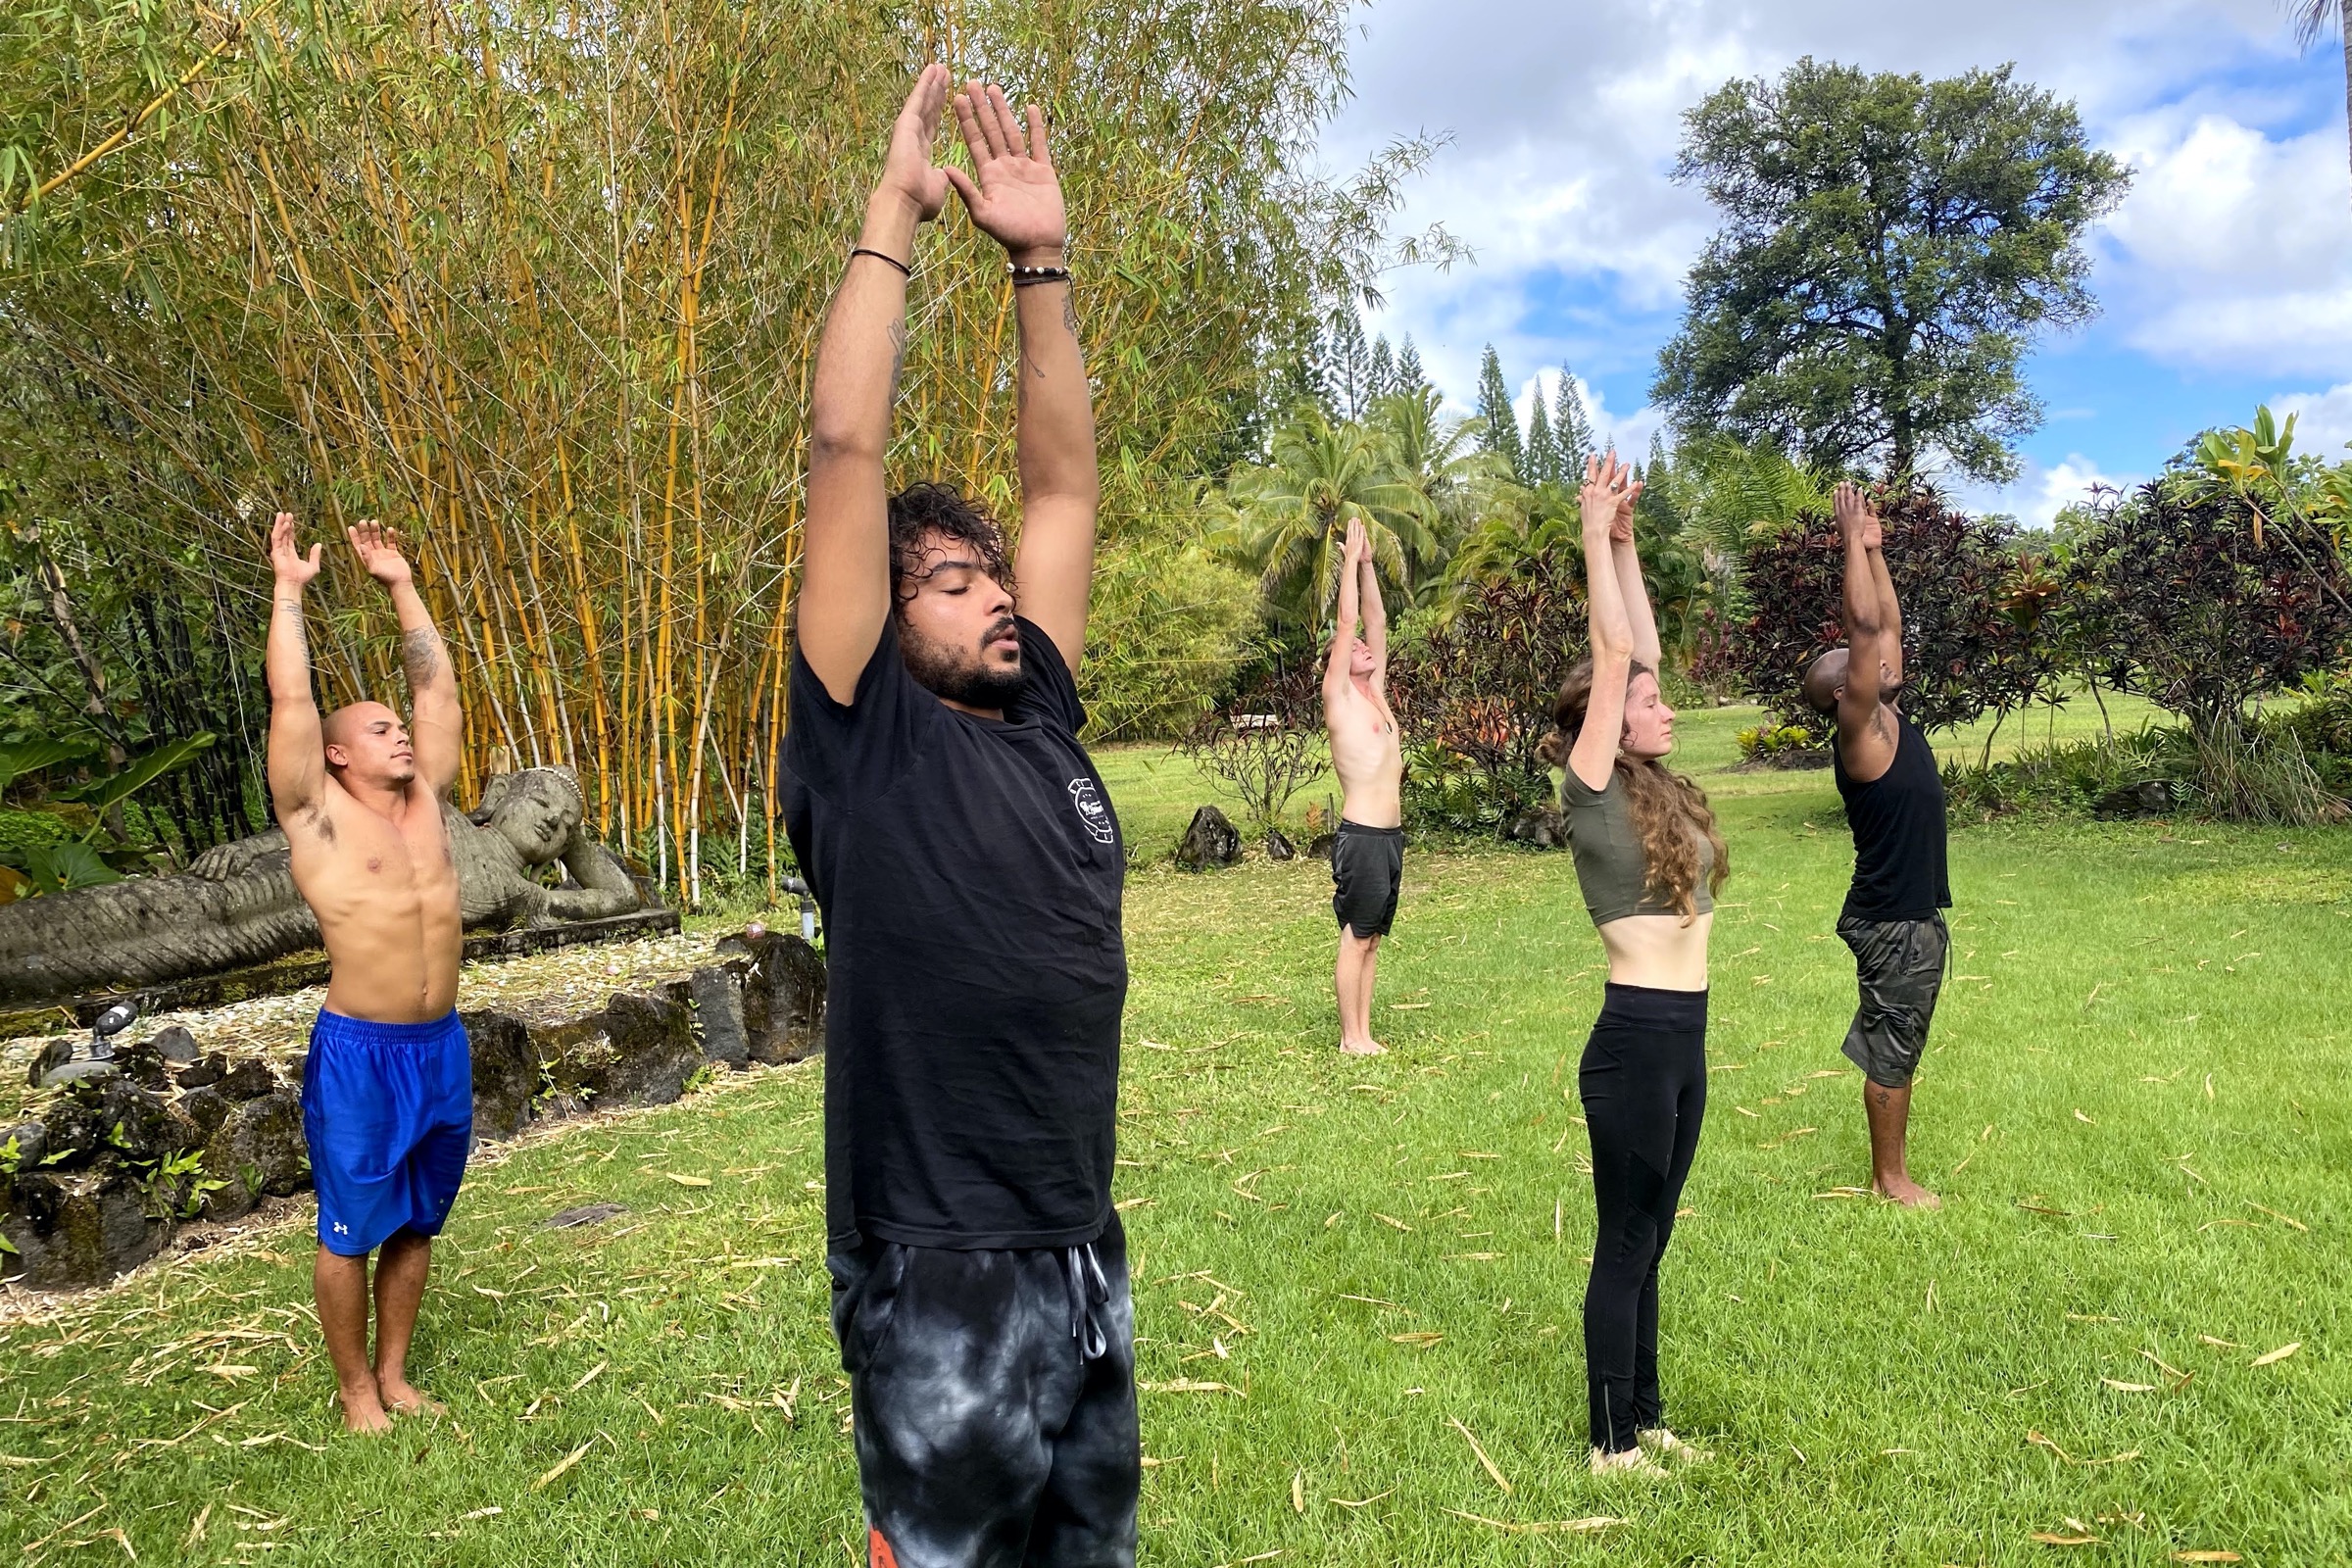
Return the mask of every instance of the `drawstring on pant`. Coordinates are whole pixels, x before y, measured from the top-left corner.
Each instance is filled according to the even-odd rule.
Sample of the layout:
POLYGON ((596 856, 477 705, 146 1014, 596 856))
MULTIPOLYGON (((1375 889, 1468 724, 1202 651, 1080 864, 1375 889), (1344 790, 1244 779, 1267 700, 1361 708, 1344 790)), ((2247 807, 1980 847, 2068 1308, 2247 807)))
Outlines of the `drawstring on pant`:
POLYGON ((1098 1315, 1110 1299, 1109 1286, 1092 1243, 1063 1249, 1063 1260, 1070 1304, 1072 1337, 1078 1344, 1082 1362, 1091 1362, 1106 1353, 1109 1342, 1098 1315))

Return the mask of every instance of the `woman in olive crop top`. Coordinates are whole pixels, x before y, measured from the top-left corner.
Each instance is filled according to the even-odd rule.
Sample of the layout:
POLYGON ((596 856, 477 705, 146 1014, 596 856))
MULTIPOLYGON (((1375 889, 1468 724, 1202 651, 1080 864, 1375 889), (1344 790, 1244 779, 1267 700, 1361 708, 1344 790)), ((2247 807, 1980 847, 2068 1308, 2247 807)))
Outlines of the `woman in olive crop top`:
POLYGON ((1656 1359, 1659 1267, 1697 1142, 1704 1106, 1707 953, 1715 892, 1729 869, 1726 851, 1702 791, 1660 761, 1672 751, 1674 711, 1662 701, 1657 679, 1659 642, 1634 540, 1633 519, 1642 485, 1614 458, 1591 460, 1580 495, 1593 655, 1571 670, 1555 708, 1544 760, 1565 769, 1562 791, 1581 891, 1609 956, 1605 1001, 1581 1061, 1579 1082, 1591 1142, 1597 1229, 1583 1314, 1593 1473, 1663 1474, 1663 1461, 1692 1462, 1707 1456, 1665 1427, 1656 1359))

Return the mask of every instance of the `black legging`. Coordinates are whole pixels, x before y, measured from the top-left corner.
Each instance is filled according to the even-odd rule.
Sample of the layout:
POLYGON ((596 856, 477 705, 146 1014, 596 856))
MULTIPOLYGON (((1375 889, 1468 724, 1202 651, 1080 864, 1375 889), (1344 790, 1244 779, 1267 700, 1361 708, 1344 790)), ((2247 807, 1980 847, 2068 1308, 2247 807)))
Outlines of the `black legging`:
POLYGON ((1692 1163, 1704 1111, 1707 994, 1610 984, 1580 1066, 1579 1085, 1590 1132, 1597 1228, 1584 1312, 1592 1443, 1606 1453, 1636 1447, 1638 1432, 1663 1425, 1657 1371, 1658 1275, 1684 1184, 1692 1163))

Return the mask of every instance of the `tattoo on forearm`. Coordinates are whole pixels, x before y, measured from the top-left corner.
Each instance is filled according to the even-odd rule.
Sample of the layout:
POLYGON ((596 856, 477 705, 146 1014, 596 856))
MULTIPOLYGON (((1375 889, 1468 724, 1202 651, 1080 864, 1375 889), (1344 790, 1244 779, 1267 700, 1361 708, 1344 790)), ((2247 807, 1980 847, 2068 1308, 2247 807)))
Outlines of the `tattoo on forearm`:
POLYGON ((892 347, 892 359, 889 383, 891 401, 895 403, 907 351, 908 333, 905 321, 893 321, 889 328, 889 337, 892 347))
POLYGON ((403 637, 404 663, 412 691, 434 684, 448 665, 442 642, 436 630, 428 625, 406 632, 403 637))
POLYGON ((296 649, 307 661, 307 634, 302 602, 298 599, 282 598, 277 601, 276 607, 279 613, 288 617, 289 631, 296 649))

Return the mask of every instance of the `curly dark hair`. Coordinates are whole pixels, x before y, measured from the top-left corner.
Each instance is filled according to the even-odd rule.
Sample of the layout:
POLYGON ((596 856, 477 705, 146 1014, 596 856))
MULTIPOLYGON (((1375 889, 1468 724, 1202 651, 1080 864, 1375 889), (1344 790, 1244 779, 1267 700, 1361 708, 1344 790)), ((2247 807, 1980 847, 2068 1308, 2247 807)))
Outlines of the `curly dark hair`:
POLYGON ((888 499, 887 512, 894 605, 910 599, 923 576, 926 546, 942 539, 967 544, 975 551, 988 574, 1010 593, 1014 587, 1011 564, 1006 554, 1003 530, 995 520, 952 486, 926 481, 913 484, 888 499))

